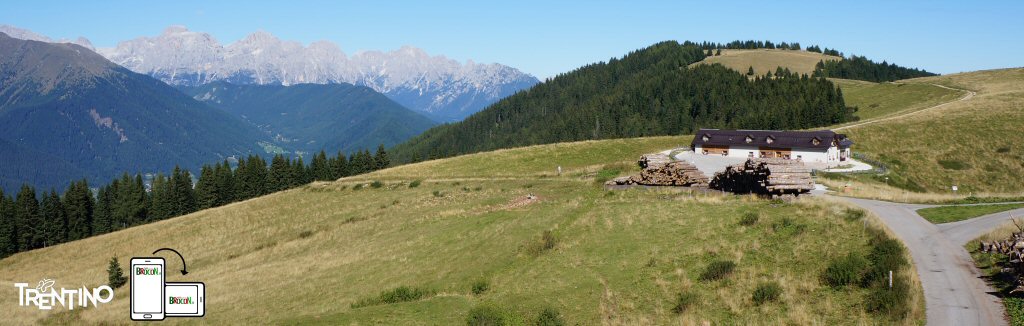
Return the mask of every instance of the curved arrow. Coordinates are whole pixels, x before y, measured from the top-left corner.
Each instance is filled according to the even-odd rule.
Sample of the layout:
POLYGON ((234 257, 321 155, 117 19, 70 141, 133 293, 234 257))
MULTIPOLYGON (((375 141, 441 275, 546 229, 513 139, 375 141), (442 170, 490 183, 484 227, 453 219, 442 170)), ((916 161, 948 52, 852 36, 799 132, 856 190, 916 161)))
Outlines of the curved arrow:
POLYGON ((182 275, 188 275, 187 266, 183 257, 179 252, 171 248, 161 248, 151 253, 155 255, 158 252, 166 250, 171 251, 178 255, 181 260, 183 265, 183 269, 181 271, 182 275))

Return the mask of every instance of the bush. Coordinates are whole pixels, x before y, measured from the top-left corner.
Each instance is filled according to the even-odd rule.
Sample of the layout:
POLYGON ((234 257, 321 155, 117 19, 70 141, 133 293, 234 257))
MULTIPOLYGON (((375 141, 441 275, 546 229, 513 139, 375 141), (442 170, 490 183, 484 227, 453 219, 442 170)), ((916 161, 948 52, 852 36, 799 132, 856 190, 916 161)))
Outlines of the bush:
POLYGON ((351 308, 358 308, 362 307, 386 304, 392 304, 402 302, 414 301, 433 295, 434 292, 429 290, 418 288, 413 288, 406 286, 400 286, 400 287, 387 291, 381 293, 375 297, 363 299, 351 304, 351 308))
POLYGON ((760 305, 767 302, 772 302, 778 300, 782 293, 782 289, 780 285, 774 281, 769 282, 764 282, 758 285, 753 294, 752 300, 755 304, 760 305))
POLYGON ((361 184, 357 184, 353 186, 352 190, 359 190, 363 188, 363 184, 359 183, 361 184))
POLYGON ((677 297, 676 302, 672 309, 672 311, 678 314, 684 313, 687 309, 698 301, 698 295, 685 291, 679 293, 677 297))
POLYGON ((789 217, 785 217, 772 225, 773 231, 780 234, 785 234, 796 235, 801 234, 804 230, 806 226, 802 224, 798 223, 789 217))
POLYGON ((475 295, 480 295, 484 293, 489 290, 489 282, 486 280, 477 280, 479 281, 475 281, 472 285, 472 293, 475 295))
POLYGON ((756 212, 746 212, 740 219, 739 225, 740 224, 741 225, 750 226, 755 224, 759 219, 759 214, 756 212))
MULTIPOLYGON (((889 270, 897 273, 904 267, 908 265, 905 255, 904 248, 898 240, 887 238, 872 240, 872 250, 867 257, 872 266, 871 271, 866 280, 867 283, 887 283, 889 270)), ((884 234, 878 237, 885 236, 884 234)))
POLYGON ((844 215, 844 219, 851 222, 853 221, 857 221, 865 217, 866 213, 862 210, 858 209, 847 209, 844 215))
POLYGON ((300 231, 299 236, 301 238, 307 238, 313 235, 313 231, 309 230, 305 230, 301 232, 300 231))
POLYGON ((701 273, 700 278, 701 280, 708 281, 718 280, 724 278, 732 273, 735 268, 735 263, 731 261, 723 260, 718 261, 714 261, 708 265, 703 273, 701 273))
POLYGON ((547 307, 540 312, 537 317, 534 324, 537 326, 560 326, 565 325, 565 321, 562 318, 560 314, 555 308, 547 307))
POLYGON ((965 170, 970 168, 970 165, 962 161, 956 160, 938 160, 939 165, 946 169, 953 170, 965 170))
POLYGON ((509 325, 511 321, 502 310, 492 305, 486 304, 481 304, 471 309, 468 314, 467 319, 467 325, 474 326, 498 326, 509 325))
POLYGON ((409 188, 415 188, 421 185, 422 181, 423 180, 414 180, 409 184, 409 188))
POLYGON ((122 268, 121 269, 118 259, 113 256, 109 262, 107 273, 108 271, 108 285, 112 288, 116 289, 122 286, 127 283, 127 278, 124 276, 122 268))
POLYGON ((444 193, 440 191, 436 190, 432 192, 433 196, 438 197, 444 197, 444 193))
POLYGON ((852 284, 858 284, 863 278, 869 267, 869 263, 866 259, 855 253, 851 253, 843 257, 833 260, 826 269, 822 277, 825 284, 834 287, 840 287, 852 284))
POLYGON ((376 188, 381 188, 383 185, 384 184, 380 181, 376 181, 376 180, 369 185, 373 188, 378 189, 376 188))
POLYGON ((549 250, 554 248, 557 243, 557 239, 550 230, 545 230, 543 234, 542 235, 543 246, 543 250, 549 250))
POLYGON ((867 310, 871 312, 879 312, 887 315, 895 319, 901 319, 906 316, 909 311, 909 286, 904 279, 894 272, 893 286, 891 289, 886 282, 881 282, 875 285, 870 292, 865 304, 867 310))

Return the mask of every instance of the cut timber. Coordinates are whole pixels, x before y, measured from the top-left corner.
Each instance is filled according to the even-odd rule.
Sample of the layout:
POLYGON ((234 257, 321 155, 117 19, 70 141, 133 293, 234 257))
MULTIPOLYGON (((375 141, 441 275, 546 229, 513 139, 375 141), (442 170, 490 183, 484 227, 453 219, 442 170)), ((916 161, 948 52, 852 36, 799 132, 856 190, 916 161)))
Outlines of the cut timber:
POLYGON ((737 193, 754 193, 768 195, 784 195, 793 194, 797 195, 813 190, 813 180, 810 173, 811 169, 803 165, 802 161, 777 158, 750 158, 744 164, 729 166, 723 171, 717 172, 710 183, 710 188, 737 193))
POLYGON ((673 161, 668 155, 662 154, 647 154, 642 156, 637 163, 642 169, 640 173, 632 176, 615 178, 605 183, 608 185, 641 185, 664 186, 679 186, 706 187, 708 184, 708 178, 694 166, 684 161, 673 161))

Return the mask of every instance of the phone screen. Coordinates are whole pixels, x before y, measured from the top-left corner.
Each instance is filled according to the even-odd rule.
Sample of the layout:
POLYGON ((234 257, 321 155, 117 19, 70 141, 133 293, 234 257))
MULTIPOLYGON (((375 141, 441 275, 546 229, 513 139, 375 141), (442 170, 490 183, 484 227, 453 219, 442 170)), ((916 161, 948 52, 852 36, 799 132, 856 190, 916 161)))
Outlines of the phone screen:
POLYGON ((199 314, 200 296, 199 284, 178 284, 168 283, 166 287, 166 299, 164 302, 167 308, 166 313, 169 315, 190 315, 199 314))
POLYGON ((164 269, 162 264, 139 263, 141 264, 133 264, 131 273, 132 277, 132 289, 131 293, 132 297, 132 307, 133 313, 146 314, 158 314, 163 312, 164 269))

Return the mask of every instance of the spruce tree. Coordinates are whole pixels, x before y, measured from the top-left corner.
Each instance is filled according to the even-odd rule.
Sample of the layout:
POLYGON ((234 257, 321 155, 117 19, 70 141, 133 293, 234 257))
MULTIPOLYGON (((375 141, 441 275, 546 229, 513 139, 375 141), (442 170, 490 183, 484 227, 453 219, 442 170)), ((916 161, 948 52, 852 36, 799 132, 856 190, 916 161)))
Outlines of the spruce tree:
POLYGON ((314 180, 321 181, 326 181, 330 180, 330 176, 331 174, 329 165, 326 156, 326 154, 322 149, 319 153, 315 154, 311 162, 310 167, 311 168, 314 180))
POLYGON ((42 195, 41 210, 43 221, 44 242, 43 247, 50 246, 65 242, 67 238, 67 217, 63 208, 60 197, 54 189, 49 192, 42 195))
POLYGON ((195 186, 195 193, 198 209, 205 209, 217 206, 219 189, 215 172, 215 168, 213 168, 208 165, 203 165, 201 169, 201 174, 195 186))
POLYGON ((127 283, 127 279, 125 276, 117 258, 116 257, 112 257, 108 265, 108 285, 115 289, 120 287, 127 283))
MULTIPOLYGON (((108 233, 120 228, 115 226, 113 222, 113 201, 111 193, 108 189, 108 186, 101 186, 97 193, 96 204, 93 211, 92 234, 96 235, 108 233)), ((72 230, 69 234, 69 240, 79 239, 84 237, 80 231, 76 230, 72 226, 72 230)), ((71 220, 70 215, 69 209, 69 220, 71 220)), ((73 220, 71 223, 74 224, 73 220)))
POLYGON ((751 65, 748 69, 747 75, 749 76, 753 76, 755 73, 751 65))
POLYGON ((293 172, 288 159, 281 154, 277 154, 272 159, 269 174, 269 192, 276 192, 290 188, 294 182, 292 179, 293 172))
POLYGON ((94 200, 90 189, 87 180, 83 179, 72 183, 65 192, 62 199, 68 221, 67 241, 71 241, 81 239, 93 235, 93 218, 94 200))
POLYGON ((722 52, 720 48, 716 50, 715 56, 719 56, 723 53, 722 52))
POLYGON ((13 200, 3 193, 2 189, 0 189, 0 258, 6 257, 18 252, 17 241, 17 233, 15 229, 14 212, 14 205, 13 200))
POLYGON ((174 212, 173 204, 174 200, 170 190, 170 183, 166 177, 161 173, 158 173, 154 179, 152 185, 151 196, 152 200, 151 213, 151 220, 154 221, 162 220, 167 218, 173 216, 174 212))
POLYGON ((196 211, 197 209, 196 198, 190 173, 186 170, 178 168, 176 165, 172 178, 174 196, 175 200, 174 205, 174 216, 178 216, 188 214, 196 211))
POLYGON ((34 189, 26 184, 22 186, 16 197, 15 204, 15 218, 19 239, 19 248, 23 251, 41 248, 45 238, 42 220, 39 210, 39 203, 34 189))
POLYGON ((388 157, 387 153, 384 148, 383 144, 379 144, 376 154, 374 158, 375 163, 374 170, 378 170, 387 168, 390 164, 390 160, 388 157))
POLYGON ((234 201, 235 188, 234 185, 234 176, 229 162, 226 159, 215 171, 217 179, 218 196, 217 205, 225 205, 234 201))
POLYGON ((336 156, 332 162, 333 179, 337 179, 345 177, 349 175, 349 163, 344 153, 339 151, 336 156))
POLYGON ((293 172, 292 175, 292 181, 293 179, 292 187, 306 184, 310 182, 309 172, 304 162, 302 157, 300 155, 295 161, 292 165, 293 172))

